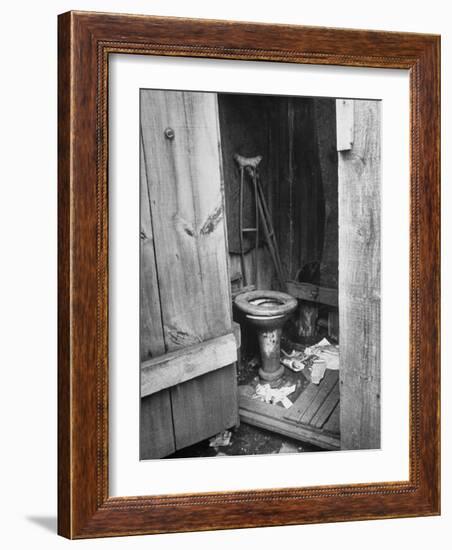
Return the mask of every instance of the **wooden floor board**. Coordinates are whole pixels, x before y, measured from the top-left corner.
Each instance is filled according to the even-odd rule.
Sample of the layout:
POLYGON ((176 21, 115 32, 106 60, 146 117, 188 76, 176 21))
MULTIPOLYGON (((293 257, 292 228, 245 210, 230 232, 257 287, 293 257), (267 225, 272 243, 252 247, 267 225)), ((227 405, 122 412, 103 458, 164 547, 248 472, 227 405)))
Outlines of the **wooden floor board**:
POLYGON ((340 406, 339 402, 338 402, 323 427, 324 430, 335 434, 339 434, 340 430, 340 406))
POLYGON ((315 399, 319 391, 319 386, 314 384, 310 383, 294 403, 285 416, 285 417, 294 421, 298 422, 301 417, 307 409, 312 403, 315 399))
POLYGON ((239 400, 241 421, 291 437, 295 439, 313 444, 325 449, 340 449, 339 404, 339 372, 326 369, 324 378, 318 385, 310 383, 300 395, 289 410, 275 405, 264 403, 259 400, 241 395, 239 400))
POLYGON ((242 395, 239 399, 239 406, 240 418, 243 422, 278 433, 297 440, 315 445, 323 449, 330 450, 340 450, 340 438, 338 434, 329 433, 323 430, 319 430, 288 420, 284 417, 285 409, 281 407, 259 401, 242 395))
POLYGON ((324 379, 319 384, 319 390, 315 398, 299 419, 299 422, 306 424, 311 424, 313 419, 313 418, 322 407, 324 403, 337 384, 338 378, 337 371, 326 370, 324 379))
POLYGON ((313 417, 318 411, 338 380, 338 371, 334 371, 327 369, 323 378, 319 384, 310 383, 300 395, 286 415, 288 419, 306 424, 310 424, 313 417))
POLYGON ((340 384, 336 383, 331 391, 326 398, 322 403, 318 410, 312 419, 310 423, 317 428, 322 428, 325 423, 339 402, 339 385, 340 384))

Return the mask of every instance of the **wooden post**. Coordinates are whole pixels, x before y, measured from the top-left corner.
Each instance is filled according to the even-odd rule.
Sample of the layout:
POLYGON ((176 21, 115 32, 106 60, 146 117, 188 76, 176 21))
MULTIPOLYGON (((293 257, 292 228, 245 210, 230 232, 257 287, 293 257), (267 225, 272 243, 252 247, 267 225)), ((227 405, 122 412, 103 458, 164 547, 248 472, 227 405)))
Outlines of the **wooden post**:
POLYGON ((339 157, 339 308, 340 338, 340 378, 341 388, 340 409, 341 449, 367 449, 380 447, 380 103, 376 101, 353 101, 351 106, 339 99, 336 104, 338 135, 347 137, 338 141, 339 157), (350 119, 353 125, 353 136, 350 131, 350 119))
POLYGON ((311 344, 316 336, 317 331, 318 307, 318 303, 301 300, 299 303, 298 312, 298 316, 296 324, 297 326, 298 337, 300 341, 305 344, 311 344))

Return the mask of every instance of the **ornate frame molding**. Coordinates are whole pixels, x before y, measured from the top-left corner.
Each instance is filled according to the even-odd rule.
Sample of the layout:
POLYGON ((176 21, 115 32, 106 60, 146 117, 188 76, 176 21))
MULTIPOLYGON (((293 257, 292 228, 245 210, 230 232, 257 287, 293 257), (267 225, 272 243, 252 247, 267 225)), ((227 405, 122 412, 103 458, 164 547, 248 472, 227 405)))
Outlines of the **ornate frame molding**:
POLYGON ((59 317, 59 534, 72 538, 294 524, 439 514, 439 206, 440 155, 439 132, 439 37, 430 35, 244 23, 82 12, 70 12, 59 16, 59 317), (113 498, 108 496, 108 96, 108 55, 123 54, 180 56, 405 69, 410 70, 411 145, 410 268, 410 481, 201 494, 113 498))

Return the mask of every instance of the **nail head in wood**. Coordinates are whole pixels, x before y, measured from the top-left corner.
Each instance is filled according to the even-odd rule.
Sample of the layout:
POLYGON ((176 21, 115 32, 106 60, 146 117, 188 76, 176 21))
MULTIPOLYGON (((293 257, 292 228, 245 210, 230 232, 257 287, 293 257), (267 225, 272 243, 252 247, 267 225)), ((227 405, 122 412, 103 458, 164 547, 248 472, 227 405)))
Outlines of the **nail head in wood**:
POLYGON ((170 140, 173 140, 175 136, 175 133, 173 129, 169 127, 165 129, 164 133, 166 138, 170 140))

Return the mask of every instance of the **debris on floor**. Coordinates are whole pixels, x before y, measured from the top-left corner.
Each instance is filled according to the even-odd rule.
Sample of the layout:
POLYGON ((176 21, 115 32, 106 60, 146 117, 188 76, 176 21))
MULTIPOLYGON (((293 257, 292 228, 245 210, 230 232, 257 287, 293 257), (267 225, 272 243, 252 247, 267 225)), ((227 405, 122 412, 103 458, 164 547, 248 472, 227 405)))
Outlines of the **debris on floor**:
POLYGON ((301 445, 297 445, 293 443, 289 442, 284 442, 281 446, 280 451, 279 449, 279 454, 298 453, 303 451, 303 447, 301 445))
POLYGON ((325 361, 321 359, 315 359, 312 365, 310 375, 311 373, 311 382, 317 385, 318 385, 325 375, 326 365, 325 361))
POLYGON ((238 388, 238 392, 239 396, 242 396, 252 398, 255 394, 255 388, 251 385, 239 385, 238 388))
POLYGON ((296 385, 289 386, 285 386, 278 388, 273 388, 268 384, 257 384, 253 398, 258 399, 267 403, 276 404, 280 402, 285 408, 289 408, 293 405, 289 398, 288 400, 288 395, 293 394, 296 388, 296 385))
POLYGON ((214 448, 221 447, 225 447, 230 446, 231 442, 231 438, 232 434, 230 430, 226 430, 222 432, 221 432, 215 436, 209 439, 209 446, 214 448))
POLYGON ((327 368, 331 370, 339 370, 339 346, 331 344, 325 337, 320 342, 313 346, 309 347, 305 349, 305 355, 310 356, 315 355, 319 360, 323 360, 325 363, 327 368))
POLYGON ((305 365, 304 366, 303 359, 305 358, 305 354, 302 352, 294 350, 289 354, 282 349, 281 348, 281 352, 285 356, 280 359, 281 364, 288 368, 294 372, 300 372, 304 369, 305 365))
POLYGON ((299 453, 323 450, 307 443, 302 443, 277 433, 241 422, 239 426, 231 429, 232 435, 229 446, 221 447, 211 447, 209 439, 203 441, 186 448, 178 450, 168 458, 218 457, 222 458, 234 456, 255 455, 264 455, 278 454, 282 448, 286 449, 285 443, 289 444, 290 449, 299 445, 297 451, 289 451, 299 453))
POLYGON ((281 348, 281 364, 296 373, 301 372, 310 383, 318 384, 323 379, 326 369, 335 370, 339 370, 339 347, 330 343, 325 337, 320 342, 301 351, 295 348, 289 353, 281 348))

